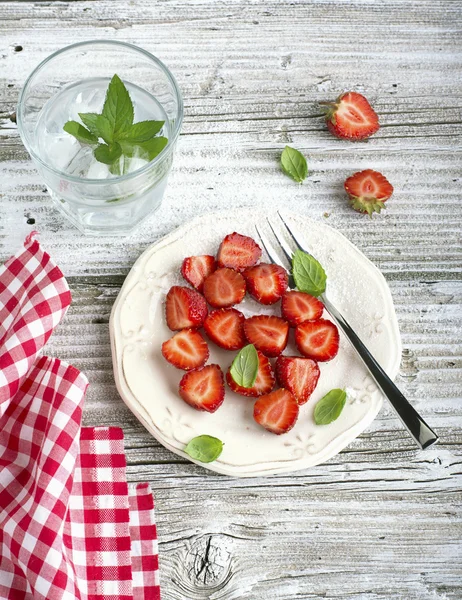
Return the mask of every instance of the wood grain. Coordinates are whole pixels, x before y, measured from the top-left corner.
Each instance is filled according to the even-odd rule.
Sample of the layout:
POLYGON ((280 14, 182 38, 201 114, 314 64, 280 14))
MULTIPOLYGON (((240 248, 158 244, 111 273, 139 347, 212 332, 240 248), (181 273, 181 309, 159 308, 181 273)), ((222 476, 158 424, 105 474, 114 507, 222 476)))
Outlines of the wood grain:
POLYGON ((67 317, 54 334, 47 350, 85 370, 91 382, 84 423, 124 426, 130 481, 151 481, 156 494, 163 600, 228 599, 333 599, 442 600, 462 598, 461 523, 461 303, 461 186, 462 122, 461 50, 462 6, 459 1, 425 0, 286 1, 142 0, 97 0, 68 2, 2 2, 0 10, 0 260, 8 257, 32 229, 40 229, 42 241, 69 278, 74 300, 67 317), (142 428, 120 400, 113 381, 108 331, 109 310, 135 258, 151 243, 197 214, 251 205, 283 207, 326 221, 353 241, 386 275, 395 301, 404 349, 398 384, 441 436, 441 444, 425 452, 416 451, 394 414, 386 406, 365 434, 323 466, 289 475, 239 480, 208 473, 165 450, 142 428), (116 39, 134 43, 160 56, 176 76, 185 98, 185 123, 163 207, 126 240, 82 238, 55 210, 19 139, 13 115, 20 88, 33 67, 50 53, 72 42, 95 38, 116 39), (381 131, 366 143, 352 144, 333 139, 325 129, 318 103, 350 88, 365 93, 381 116, 381 131), (346 176, 365 167, 381 170, 396 187, 386 212, 369 221, 350 210, 341 187, 346 176), (282 175, 277 160, 286 143, 306 153, 310 175, 301 187, 282 175))

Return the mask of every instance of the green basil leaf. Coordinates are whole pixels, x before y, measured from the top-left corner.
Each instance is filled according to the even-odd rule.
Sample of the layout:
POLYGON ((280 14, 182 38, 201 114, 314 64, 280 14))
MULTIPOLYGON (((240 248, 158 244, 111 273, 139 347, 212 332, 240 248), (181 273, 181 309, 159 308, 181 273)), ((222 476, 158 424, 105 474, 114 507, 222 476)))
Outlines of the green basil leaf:
POLYGON ((188 443, 184 449, 185 453, 195 460, 205 463, 209 463, 214 461, 221 455, 223 448, 223 442, 217 438, 206 435, 201 435, 194 438, 188 443))
POLYGON ((283 151, 281 157, 281 166, 284 172, 298 183, 302 183, 306 177, 308 173, 307 161, 306 160, 302 153, 292 147, 286 146, 283 151))
POLYGON ((94 144, 98 143, 98 138, 94 135, 82 125, 76 121, 67 121, 63 127, 64 131, 70 134, 76 138, 80 142, 84 144, 94 144))
POLYGON ((119 144, 115 143, 110 145, 100 144, 94 149, 93 153, 96 159, 100 162, 107 164, 111 164, 119 158, 122 154, 122 150, 119 144))
POLYGON ((120 138, 128 141, 134 143, 146 142, 155 136, 162 128, 165 122, 163 121, 146 120, 134 124, 126 131, 121 134, 120 138))
POLYGON ((119 135, 129 130, 133 123, 134 113, 133 105, 128 91, 120 78, 115 74, 111 80, 107 91, 102 114, 108 121, 112 132, 113 140, 117 140, 119 135))
POLYGON ((122 147, 124 155, 131 158, 134 157, 139 157, 149 161, 153 160, 165 147, 168 143, 168 139, 164 137, 155 137, 145 142, 135 143, 125 140, 121 140, 120 144, 122 147))
POLYGON ((99 128, 96 123, 97 119, 101 116, 96 113, 79 113, 80 118, 84 124, 90 131, 94 135, 97 137, 102 137, 100 133, 99 128))
POLYGON ((312 256, 300 250, 296 250, 292 260, 292 273, 298 290, 309 294, 316 297, 321 295, 326 290, 326 274, 320 263, 312 256))
POLYGON ((240 350, 233 362, 230 369, 230 373, 233 380, 241 387, 250 388, 254 385, 258 374, 259 362, 257 350, 253 344, 249 344, 240 350))
POLYGON ((341 389, 333 389, 324 396, 316 405, 314 412, 314 419, 316 424, 321 425, 326 425, 336 420, 340 416, 345 404, 347 396, 346 391, 341 389))

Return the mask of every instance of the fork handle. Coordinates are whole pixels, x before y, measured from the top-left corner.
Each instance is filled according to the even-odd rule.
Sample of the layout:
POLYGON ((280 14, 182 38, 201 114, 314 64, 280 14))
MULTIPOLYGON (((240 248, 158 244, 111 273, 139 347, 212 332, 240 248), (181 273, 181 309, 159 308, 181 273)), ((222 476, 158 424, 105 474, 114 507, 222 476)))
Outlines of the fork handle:
POLYGON ((359 356, 367 367, 376 383, 383 393, 388 399, 403 423, 420 448, 425 449, 438 441, 438 437, 435 433, 425 422, 381 367, 366 347, 352 328, 338 310, 332 305, 328 299, 323 296, 322 299, 324 306, 346 336, 359 356))

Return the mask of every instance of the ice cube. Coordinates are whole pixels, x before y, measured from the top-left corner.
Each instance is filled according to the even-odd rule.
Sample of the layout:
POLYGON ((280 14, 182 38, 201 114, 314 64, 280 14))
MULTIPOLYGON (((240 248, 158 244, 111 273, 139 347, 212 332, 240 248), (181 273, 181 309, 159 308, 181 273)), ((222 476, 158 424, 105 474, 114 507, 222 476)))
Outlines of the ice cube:
POLYGON ((94 160, 90 166, 87 172, 87 178, 92 179, 106 179, 112 176, 107 165, 98 161, 94 160))

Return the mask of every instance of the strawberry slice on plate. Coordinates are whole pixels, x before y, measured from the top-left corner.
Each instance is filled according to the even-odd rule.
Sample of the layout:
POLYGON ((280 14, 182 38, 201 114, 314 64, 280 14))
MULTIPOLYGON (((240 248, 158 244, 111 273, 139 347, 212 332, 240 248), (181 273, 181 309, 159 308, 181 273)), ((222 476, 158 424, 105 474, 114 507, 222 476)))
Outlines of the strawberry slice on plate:
POLYGON ((209 313, 204 322, 204 328, 208 336, 215 344, 224 349, 229 350, 236 350, 240 349, 246 344, 246 340, 243 327, 245 319, 244 315, 239 311, 233 308, 216 309, 209 313))
POLYGON ((166 301, 166 319, 168 327, 173 331, 193 327, 201 327, 207 314, 207 306, 204 297, 196 291, 183 286, 173 286, 167 294, 166 301))
POLYGON ((324 307, 321 301, 307 293, 296 291, 288 291, 282 296, 281 307, 281 312, 282 316, 290 325, 295 326, 307 320, 315 320, 321 318, 324 307))
POLYGON ((277 377, 280 385, 291 392, 299 405, 305 404, 308 400, 316 387, 320 374, 320 370, 316 361, 308 358, 302 358, 294 356, 279 356, 275 366, 277 377))
POLYGON ((184 279, 200 292, 202 291, 204 279, 209 275, 216 270, 216 261, 214 257, 210 255, 202 255, 200 256, 193 256, 185 258, 182 264, 181 273, 184 279))
POLYGON ((346 179, 344 186, 350 198, 350 202, 352 207, 359 212, 366 213, 370 216, 375 212, 379 213, 385 206, 385 201, 389 199, 393 192, 393 187, 385 177, 380 173, 370 169, 358 172, 346 179))
POLYGON ((218 364, 212 364, 189 372, 184 375, 181 380, 179 386, 179 394, 184 401, 195 409, 212 413, 216 411, 224 401, 225 393, 223 374, 218 364))
POLYGON ((380 126, 378 117, 366 98, 362 95, 356 92, 347 92, 338 97, 335 103, 323 103, 329 107, 326 116, 327 127, 332 134, 342 139, 355 140, 362 140, 367 138, 377 132, 380 126))
POLYGON ((247 340, 263 353, 267 356, 272 357, 278 356, 285 348, 288 340, 289 326, 287 322, 280 317, 263 315, 258 315, 246 319, 244 326, 244 330, 247 340))
POLYGON ((233 305, 241 302, 245 295, 246 291, 246 285, 244 277, 236 271, 230 268, 219 268, 205 279, 203 287, 203 292, 208 303, 215 308, 227 308, 233 305))
POLYGON ((301 354, 308 358, 318 361, 328 361, 335 357, 339 348, 339 333, 335 324, 329 320, 321 319, 314 321, 307 321, 297 326, 295 332, 295 338, 296 344, 301 354))
POLYGON ((254 385, 250 388, 246 388, 237 384, 232 377, 229 369, 226 375, 226 381, 231 390, 241 395, 251 397, 257 397, 263 394, 269 393, 274 387, 276 381, 271 364, 268 358, 257 350, 259 365, 256 379, 254 385))
POLYGON ((188 370, 194 369, 203 366, 206 362, 209 356, 209 350, 206 342, 202 336, 197 330, 191 329, 184 329, 162 344, 162 354, 166 360, 179 369, 188 370))
POLYGON ((278 435, 288 432, 295 424, 297 420, 299 412, 299 406, 295 398, 290 391, 283 389, 278 389, 268 394, 260 396, 254 406, 254 417, 255 421, 269 431, 278 435))
POLYGON ((233 232, 225 237, 220 246, 218 253, 217 259, 219 267, 228 267, 236 270, 241 271, 248 267, 254 266, 261 257, 262 251, 256 242, 252 238, 233 232))
POLYGON ((246 269, 243 273, 247 286, 247 290, 252 297, 262 304, 268 305, 273 304, 278 301, 286 290, 288 285, 288 272, 280 265, 263 263, 246 269))

